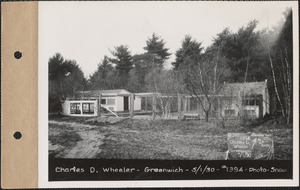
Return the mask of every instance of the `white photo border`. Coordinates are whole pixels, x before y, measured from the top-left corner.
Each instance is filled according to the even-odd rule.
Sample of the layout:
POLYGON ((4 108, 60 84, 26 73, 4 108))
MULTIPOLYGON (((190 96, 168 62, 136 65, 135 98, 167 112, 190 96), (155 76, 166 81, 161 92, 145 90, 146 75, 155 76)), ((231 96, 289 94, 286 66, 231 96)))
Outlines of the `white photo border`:
MULTIPOLYGON (((49 57, 44 54, 43 47, 43 41, 47 38, 46 34, 42 32, 43 25, 48 23, 42 18, 44 7, 53 3, 62 3, 67 4, 75 2, 39 2, 39 24, 38 42, 39 52, 38 63, 39 61, 38 70, 38 118, 39 131, 38 136, 38 188, 80 188, 87 187, 91 188, 95 187, 102 188, 108 187, 112 188, 129 187, 254 187, 268 187, 299 186, 299 82, 299 43, 298 34, 299 30, 298 1, 281 1, 275 3, 281 3, 285 6, 291 6, 293 10, 293 56, 294 60, 293 83, 293 154, 293 179, 280 180, 276 179, 262 180, 233 180, 229 179, 223 180, 172 180, 160 181, 156 180, 122 181, 71 181, 49 182, 48 179, 49 172, 48 171, 48 66, 47 62, 49 57)), ((87 3, 102 3, 93 1, 87 3)), ((208 2, 211 3, 217 4, 221 2, 208 2)), ((238 2, 241 3, 250 3, 252 2, 238 2)), ((252 3, 258 3, 256 0, 252 3)), ((194 4, 198 2, 190 2, 194 4)))

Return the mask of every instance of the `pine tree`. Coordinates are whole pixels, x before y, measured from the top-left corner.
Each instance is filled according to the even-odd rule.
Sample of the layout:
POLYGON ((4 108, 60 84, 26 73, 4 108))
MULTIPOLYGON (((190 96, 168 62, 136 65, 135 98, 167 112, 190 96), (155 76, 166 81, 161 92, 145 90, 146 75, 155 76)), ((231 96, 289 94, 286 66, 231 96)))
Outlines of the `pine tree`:
POLYGON ((148 38, 147 42, 146 40, 146 44, 147 46, 143 48, 148 52, 146 53, 151 54, 155 56, 154 60, 152 61, 161 67, 163 67, 163 65, 164 61, 168 59, 171 54, 167 51, 169 51, 169 49, 165 47, 165 43, 163 39, 162 39, 154 33, 153 33, 151 38, 148 38))
POLYGON ((90 88, 94 90, 101 90, 114 89, 115 85, 116 77, 116 72, 114 68, 110 62, 109 63, 109 58, 106 56, 104 56, 103 60, 98 65, 98 67, 96 71, 91 75, 90 76, 89 82, 90 84, 90 88))
POLYGON ((172 63, 172 66, 173 64, 175 70, 179 68, 181 64, 188 64, 188 62, 197 62, 201 55, 201 53, 203 49, 201 46, 201 43, 199 43, 195 40, 192 40, 192 37, 188 35, 187 34, 182 42, 181 48, 176 51, 176 57, 175 62, 172 63))
POLYGON ((109 59, 112 63, 116 64, 116 69, 122 73, 124 73, 128 74, 129 72, 132 68, 132 57, 130 52, 128 49, 127 45, 121 45, 114 48, 116 50, 112 51, 111 50, 111 54, 115 57, 109 59))
POLYGON ((111 51, 111 54, 115 57, 109 59, 112 63, 116 64, 115 68, 116 70, 118 79, 116 83, 116 87, 126 89, 127 87, 128 80, 130 71, 133 67, 132 57, 131 54, 126 45, 121 45, 119 46, 114 48, 115 50, 116 51, 111 51))
POLYGON ((65 60, 61 54, 57 53, 52 57, 48 60, 49 74, 49 112, 56 112, 60 111, 61 107, 61 100, 65 99, 67 96, 74 95, 74 92, 84 90, 86 87, 86 80, 83 73, 81 69, 78 65, 75 60, 65 60))

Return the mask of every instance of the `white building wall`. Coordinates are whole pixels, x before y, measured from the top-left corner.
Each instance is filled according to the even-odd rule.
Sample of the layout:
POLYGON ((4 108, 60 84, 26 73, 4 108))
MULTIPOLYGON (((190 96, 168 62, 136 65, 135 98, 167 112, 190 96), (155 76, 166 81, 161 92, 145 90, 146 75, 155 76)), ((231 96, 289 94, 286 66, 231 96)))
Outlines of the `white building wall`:
POLYGON ((142 98, 140 97, 135 97, 134 104, 134 110, 141 110, 141 102, 142 98))
POLYGON ((62 105, 62 115, 69 116, 80 116, 84 117, 97 116, 97 101, 95 100, 81 100, 83 101, 78 100, 74 101, 75 100, 65 100, 64 104, 63 102, 62 105), (82 109, 82 103, 93 103, 94 105, 94 113, 92 114, 83 114, 82 109), (80 105, 80 114, 71 114, 70 107, 71 103, 79 103, 80 105))
POLYGON ((114 98, 116 98, 116 100, 115 103, 116 101, 115 111, 124 111, 124 97, 122 96, 118 96, 114 98))
MULTIPOLYGON (((62 104, 62 115, 69 116, 97 116, 98 104, 97 100, 67 100, 63 103, 62 104), (83 114, 82 109, 82 103, 94 103, 94 114, 83 114), (70 109, 70 104, 72 103, 80 103, 80 114, 71 114, 70 109)), ((106 99, 106 103, 107 101, 107 99, 115 99, 115 104, 113 105, 101 104, 101 106, 111 110, 114 111, 124 111, 124 97, 122 96, 115 96, 113 97, 102 97, 102 99, 106 99)), ((141 110, 141 102, 142 98, 140 97, 135 97, 134 104, 134 110, 141 110)), ((128 109, 130 109, 130 99, 128 96, 129 106, 128 104, 128 109)))
MULTIPOLYGON (((109 104, 101 104, 101 106, 109 110, 114 111, 115 111, 116 107, 115 109, 116 105, 115 107, 116 104, 116 100, 115 103, 115 104, 107 105, 109 104)), ((109 97, 105 98, 100 98, 102 99, 106 99, 106 103, 107 103, 107 99, 116 99, 113 97, 114 98, 111 97, 107 98, 109 97)))
POLYGON ((256 118, 259 118, 259 106, 246 106, 245 105, 244 110, 254 110, 255 112, 256 118))
POLYGON ((255 112, 255 117, 258 118, 259 118, 259 106, 244 106, 243 109, 238 109, 240 108, 236 105, 232 104, 232 106, 228 107, 222 108, 222 112, 221 113, 224 118, 225 116, 225 110, 233 110, 236 112, 233 114, 229 116, 232 117, 239 117, 237 116, 242 115, 245 113, 239 113, 240 111, 243 112, 246 110, 254 110, 255 112))
POLYGON ((68 101, 66 101, 62 103, 62 115, 70 115, 70 102, 68 101))
MULTIPOLYGON (((102 107, 106 107, 104 108, 109 109, 113 111, 124 111, 124 97, 122 96, 116 96, 114 97, 102 97, 102 99, 106 99, 106 101, 107 103, 107 99, 115 99, 115 105, 112 105, 102 104, 102 107), (113 110, 111 109, 109 108, 113 108, 113 110)), ((141 99, 142 101, 141 97, 135 97, 134 104, 134 110, 141 110, 141 99)), ((128 111, 130 108, 130 97, 128 97, 128 111)))

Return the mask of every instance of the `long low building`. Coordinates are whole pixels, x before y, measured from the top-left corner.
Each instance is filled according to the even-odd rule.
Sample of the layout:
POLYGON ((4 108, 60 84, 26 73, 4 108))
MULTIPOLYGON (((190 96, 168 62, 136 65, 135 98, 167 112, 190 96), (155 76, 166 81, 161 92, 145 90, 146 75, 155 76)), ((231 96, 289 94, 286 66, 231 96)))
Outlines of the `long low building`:
POLYGON ((265 115, 270 113, 270 107, 269 94, 267 86, 267 80, 261 82, 232 83, 224 83, 219 93, 215 96, 207 95, 207 99, 205 95, 190 96, 188 95, 183 97, 182 102, 183 102, 182 111, 185 112, 190 112, 199 113, 201 117, 205 117, 205 114, 203 108, 208 106, 208 97, 212 103, 210 116, 219 117, 233 118, 240 117, 246 117, 251 119, 255 119, 263 117, 265 115), (202 100, 201 101, 202 105, 201 106, 198 99, 202 100))
POLYGON ((266 81, 260 82, 232 83, 224 83, 217 94, 213 95, 206 95, 200 94, 196 95, 178 94, 166 94, 150 92, 148 93, 131 93, 128 91, 123 89, 109 90, 99 90, 78 92, 72 97, 67 98, 62 104, 62 114, 70 116, 98 116, 99 98, 101 106, 113 112, 123 112, 130 111, 130 108, 133 104, 133 111, 138 111, 142 110, 147 112, 151 110, 153 113, 160 112, 176 112, 186 114, 196 114, 201 118, 205 118, 207 112, 209 117, 216 118, 243 118, 256 119, 270 113, 270 107, 269 94, 266 81))
MULTIPOLYGON (((99 96, 101 99, 101 103, 100 101, 101 106, 111 111, 115 112, 130 111, 130 101, 131 101, 130 97, 131 93, 129 91, 122 89, 116 89, 114 90, 100 90, 86 91, 78 92, 72 97, 68 97, 62 104, 62 114, 69 116, 97 116, 98 112, 98 104, 99 96)), ((141 110, 141 97, 136 96, 134 99, 134 111, 141 110)))

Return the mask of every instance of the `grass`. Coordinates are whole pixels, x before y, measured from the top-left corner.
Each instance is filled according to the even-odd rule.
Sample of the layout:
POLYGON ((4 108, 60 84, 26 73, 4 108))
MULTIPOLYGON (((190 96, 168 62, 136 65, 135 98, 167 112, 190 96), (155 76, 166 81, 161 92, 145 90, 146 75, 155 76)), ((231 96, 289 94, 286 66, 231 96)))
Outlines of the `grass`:
POLYGON ((278 124, 271 121, 257 123, 245 126, 229 126, 225 128, 215 126, 213 123, 201 123, 198 121, 184 121, 180 122, 176 120, 132 120, 128 119, 114 124, 107 125, 107 124, 91 122, 89 119, 77 117, 57 117, 49 119, 63 123, 58 126, 51 124, 49 126, 49 134, 54 131, 59 127, 60 131, 58 135, 49 135, 49 140, 53 144, 61 144, 64 146, 76 146, 77 141, 84 141, 81 139, 81 132, 76 129, 76 127, 71 128, 62 122, 69 122, 93 126, 88 130, 103 134, 102 143, 98 148, 102 150, 93 158, 118 159, 172 159, 191 160, 195 159, 200 160, 224 160, 227 149, 227 133, 243 133, 247 132, 262 133, 272 133, 275 144, 275 154, 274 159, 280 160, 285 159, 292 159, 292 126, 287 126, 282 124, 278 124))
POLYGON ((82 140, 82 139, 79 134, 74 131, 73 130, 73 129, 67 126, 63 126, 55 124, 49 124, 49 133, 49 139, 52 145, 59 147, 59 150, 55 151, 54 151, 50 149, 49 152, 50 157, 54 157, 60 154, 60 152, 62 152, 68 149, 75 147, 78 144, 76 143, 82 140))
POLYGON ((61 130, 62 127, 58 125, 52 124, 50 124, 50 126, 53 130, 54 129, 56 128, 60 130, 60 132, 56 134, 50 134, 49 137, 51 139, 51 143, 54 145, 58 144, 62 146, 71 147, 75 146, 76 145, 78 141, 82 140, 80 136, 76 132, 72 132, 70 129, 66 128, 65 130, 61 130))

